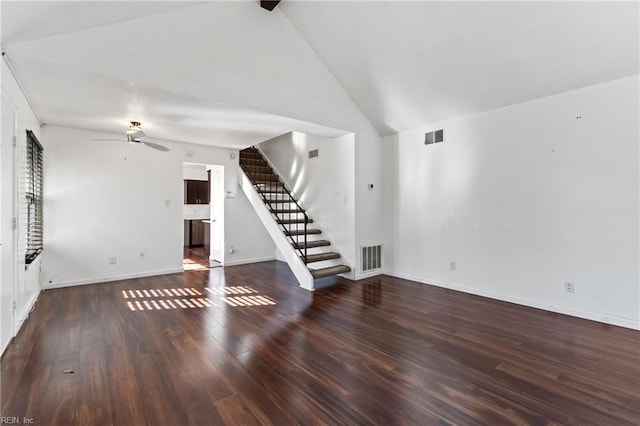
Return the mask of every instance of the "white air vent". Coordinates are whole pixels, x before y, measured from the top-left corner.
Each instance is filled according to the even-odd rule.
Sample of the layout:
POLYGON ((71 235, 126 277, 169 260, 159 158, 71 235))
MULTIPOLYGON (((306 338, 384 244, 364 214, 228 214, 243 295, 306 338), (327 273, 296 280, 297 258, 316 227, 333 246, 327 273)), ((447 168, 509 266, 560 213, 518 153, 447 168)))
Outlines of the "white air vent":
POLYGON ((362 272, 372 271, 374 270, 381 269, 382 265, 382 245, 375 245, 373 246, 364 246, 361 248, 361 252, 362 272))
POLYGON ((437 130, 429 132, 425 134, 425 145, 442 142, 444 141, 444 133, 443 129, 439 129, 441 130, 437 130))
POLYGON ((314 158, 318 157, 319 153, 318 154, 318 149, 314 149, 314 150, 309 151, 309 158, 314 158))

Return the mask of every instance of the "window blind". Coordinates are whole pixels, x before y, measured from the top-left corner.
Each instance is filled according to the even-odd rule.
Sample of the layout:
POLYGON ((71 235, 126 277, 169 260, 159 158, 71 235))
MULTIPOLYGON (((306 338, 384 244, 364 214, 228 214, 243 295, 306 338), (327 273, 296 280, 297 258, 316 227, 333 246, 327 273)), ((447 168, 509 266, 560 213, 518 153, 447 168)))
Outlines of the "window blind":
POLYGON ((42 209, 43 201, 42 197, 43 183, 43 148, 32 131, 27 130, 27 139, 25 165, 26 165, 26 185, 25 192, 27 212, 26 241, 25 260, 26 264, 30 264, 42 251, 43 247, 43 214, 42 209))

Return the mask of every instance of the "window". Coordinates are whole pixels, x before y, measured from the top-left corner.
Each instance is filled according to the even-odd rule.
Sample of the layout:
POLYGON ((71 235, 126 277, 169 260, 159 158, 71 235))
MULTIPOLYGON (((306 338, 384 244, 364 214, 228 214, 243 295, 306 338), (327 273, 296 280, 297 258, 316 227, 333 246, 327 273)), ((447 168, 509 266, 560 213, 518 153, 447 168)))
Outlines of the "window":
POLYGON ((32 131, 27 130, 26 162, 26 187, 25 194, 26 198, 27 216, 26 247, 25 260, 27 265, 31 263, 41 252, 43 248, 42 194, 43 182, 43 148, 32 131))

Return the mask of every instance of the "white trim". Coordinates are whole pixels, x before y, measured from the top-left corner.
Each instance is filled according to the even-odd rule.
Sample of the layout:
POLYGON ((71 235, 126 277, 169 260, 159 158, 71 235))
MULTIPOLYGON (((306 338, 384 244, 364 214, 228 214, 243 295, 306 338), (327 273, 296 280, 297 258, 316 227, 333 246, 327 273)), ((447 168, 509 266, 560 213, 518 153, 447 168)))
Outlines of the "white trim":
POLYGON ((230 266, 235 266, 255 263, 269 261, 278 260, 273 256, 267 256, 269 257, 258 258, 248 259, 244 259, 233 261, 229 261, 225 262, 223 266, 225 267, 230 266))
POLYGON ((91 284, 124 280, 137 278, 141 278, 168 274, 183 273, 185 269, 181 268, 173 268, 162 270, 149 271, 103 277, 65 281, 58 282, 42 288, 46 289, 51 289, 76 286, 91 284))
POLYGON ((31 101, 17 75, 13 67, 6 51, 2 48, 2 56, 8 68, 16 82, 25 99, 41 128, 44 124, 31 101))
POLYGON ((21 315, 16 316, 15 330, 15 334, 5 343, 4 347, 0 348, 0 356, 2 356, 13 340, 19 333, 21 329, 28 317, 28 316, 34 307, 37 300, 40 294, 41 290, 39 287, 38 289, 33 295, 30 301, 26 306, 21 315))
POLYGON ((353 268, 351 268, 351 271, 341 274, 337 275, 339 276, 346 279, 351 281, 355 281, 359 279, 359 278, 356 277, 355 272, 353 268))
POLYGON ((375 276, 383 275, 384 273, 383 269, 379 268, 374 270, 365 272, 358 273, 354 276, 356 281, 363 279, 369 278, 375 276))
POLYGON ((16 335, 18 334, 24 322, 25 322, 34 306, 40 294, 41 290, 42 289, 38 289, 33 295, 23 310, 21 314, 17 316, 17 330, 16 335))
POLYGON ((483 290, 435 280, 426 280, 420 277, 388 271, 384 271, 386 275, 417 282, 423 284, 450 289, 462 292, 507 302, 571 316, 613 325, 636 330, 640 330, 640 321, 628 318, 614 316, 609 314, 585 311, 528 299, 519 298, 483 290))

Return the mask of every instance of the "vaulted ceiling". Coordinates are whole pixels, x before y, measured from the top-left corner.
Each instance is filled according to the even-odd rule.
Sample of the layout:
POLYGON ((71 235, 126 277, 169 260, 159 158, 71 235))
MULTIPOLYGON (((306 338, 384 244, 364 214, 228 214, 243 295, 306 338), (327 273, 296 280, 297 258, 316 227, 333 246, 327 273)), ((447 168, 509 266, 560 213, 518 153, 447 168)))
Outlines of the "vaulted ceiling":
POLYGON ((272 13, 260 8, 257 1, 223 2, 2 2, 2 44, 17 75, 44 123, 114 132, 123 132, 129 119, 141 120, 148 135, 157 138, 233 147, 243 147, 294 130, 334 137, 353 130, 344 116, 360 110, 381 135, 460 116, 480 112, 639 73, 639 36, 638 2, 584 2, 309 2, 284 0, 272 13))
POLYGON ((551 1, 531 2, 518 1, 476 2, 440 1, 390 2, 287 2, 282 7, 288 17, 376 127, 384 135, 449 118, 480 112, 555 94, 638 73, 639 59, 639 3, 551 1))

